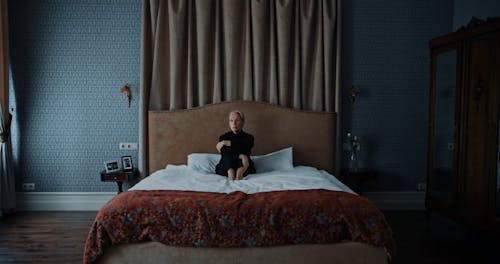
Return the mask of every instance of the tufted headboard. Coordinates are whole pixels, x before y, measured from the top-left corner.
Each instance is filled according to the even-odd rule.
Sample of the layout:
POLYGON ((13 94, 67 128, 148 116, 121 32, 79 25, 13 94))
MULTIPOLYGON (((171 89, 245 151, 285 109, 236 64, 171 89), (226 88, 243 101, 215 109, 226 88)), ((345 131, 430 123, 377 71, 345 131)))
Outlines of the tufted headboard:
POLYGON ((267 103, 244 101, 238 101, 207 105, 190 109, 166 111, 149 111, 149 173, 163 168, 168 164, 186 164, 188 154, 197 152, 208 153, 217 153, 215 146, 218 140, 219 135, 229 130, 228 121, 228 115, 231 110, 241 110, 244 114, 246 119, 244 130, 254 136, 255 140, 252 155, 261 155, 290 146, 293 146, 294 165, 304 165, 313 166, 333 173, 335 161, 335 135, 336 114, 329 112, 319 112, 296 110, 267 103))

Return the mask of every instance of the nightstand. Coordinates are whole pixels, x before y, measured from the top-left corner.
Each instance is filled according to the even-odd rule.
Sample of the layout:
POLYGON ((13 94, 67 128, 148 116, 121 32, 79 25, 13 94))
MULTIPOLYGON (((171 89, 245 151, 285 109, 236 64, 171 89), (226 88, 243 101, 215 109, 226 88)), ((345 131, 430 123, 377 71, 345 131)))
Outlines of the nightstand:
POLYGON ((108 173, 104 170, 100 172, 101 177, 101 181, 106 182, 116 182, 118 185, 118 193, 124 192, 123 191, 122 186, 124 182, 128 182, 136 178, 137 173, 137 169, 134 168, 132 171, 124 171, 122 170, 114 172, 110 172, 108 173))
POLYGON ((362 194, 362 189, 364 184, 371 181, 375 181, 376 179, 376 172, 373 170, 368 168, 364 168, 362 169, 358 169, 354 171, 350 171, 346 170, 342 172, 342 179, 341 177, 342 182, 349 186, 354 191, 360 195, 362 194))

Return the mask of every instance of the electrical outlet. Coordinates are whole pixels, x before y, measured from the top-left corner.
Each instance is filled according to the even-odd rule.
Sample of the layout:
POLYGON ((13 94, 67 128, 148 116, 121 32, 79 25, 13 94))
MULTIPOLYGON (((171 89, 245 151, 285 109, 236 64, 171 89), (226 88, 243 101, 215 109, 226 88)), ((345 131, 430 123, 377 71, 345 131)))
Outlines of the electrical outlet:
POLYGON ((23 183, 22 187, 23 191, 34 191, 35 189, 35 183, 23 183))
POLYGON ((138 148, 138 143, 119 143, 119 149, 122 150, 137 150, 138 148))
POLYGON ((420 191, 425 191, 426 189, 426 183, 424 182, 419 182, 417 185, 417 190, 420 191))

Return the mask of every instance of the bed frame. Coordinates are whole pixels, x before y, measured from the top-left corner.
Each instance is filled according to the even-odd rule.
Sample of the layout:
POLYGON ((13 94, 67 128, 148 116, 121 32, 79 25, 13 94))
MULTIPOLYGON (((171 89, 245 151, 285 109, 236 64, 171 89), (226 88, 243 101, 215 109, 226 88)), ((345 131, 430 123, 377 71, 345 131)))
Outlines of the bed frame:
MULTIPOLYGON (((270 104, 244 101, 209 105, 187 110, 165 111, 149 111, 149 173, 165 168, 166 164, 186 164, 188 154, 197 152, 208 153, 216 153, 215 147, 219 135, 228 130, 228 113, 232 110, 241 110, 245 115, 246 119, 244 130, 255 136, 255 144, 252 154, 257 155, 268 153, 289 146, 293 146, 294 164, 313 166, 333 173, 335 160, 335 133, 336 113, 330 113, 294 110, 270 104)), ((296 245, 260 248, 187 248, 167 246, 156 242, 146 242, 148 243, 114 246, 100 259, 102 263, 264 263, 388 263, 385 249, 355 242, 315 245, 296 245)))

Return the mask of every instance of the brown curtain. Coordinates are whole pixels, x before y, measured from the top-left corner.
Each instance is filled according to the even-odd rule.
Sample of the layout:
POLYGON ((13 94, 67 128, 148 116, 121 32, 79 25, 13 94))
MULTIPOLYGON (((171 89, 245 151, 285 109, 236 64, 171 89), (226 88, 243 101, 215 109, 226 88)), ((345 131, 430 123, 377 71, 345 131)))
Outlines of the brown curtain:
POLYGON ((306 1, 252 0, 167 0, 143 0, 142 15, 140 132, 140 142, 139 163, 144 173, 147 156, 147 110, 164 110, 189 108, 217 102, 239 100, 262 101, 293 108, 320 111, 339 111, 338 107, 340 38, 339 0, 306 1))
POLYGON ((8 30, 7 7, 7 0, 0 0, 0 27, 1 31, 0 48, 0 217, 15 210, 15 185, 14 176, 12 171, 11 158, 11 148, 9 138, 10 115, 8 111, 9 95, 9 84, 8 49, 8 30))
POLYGON ((0 81, 1 79, 0 88, 0 102, 2 105, 2 110, 5 115, 4 118, 7 118, 8 113, 7 109, 8 109, 9 80, 8 76, 9 72, 8 61, 8 27, 7 4, 7 0, 0 0, 0 26, 1 30, 0 51, 0 81))

